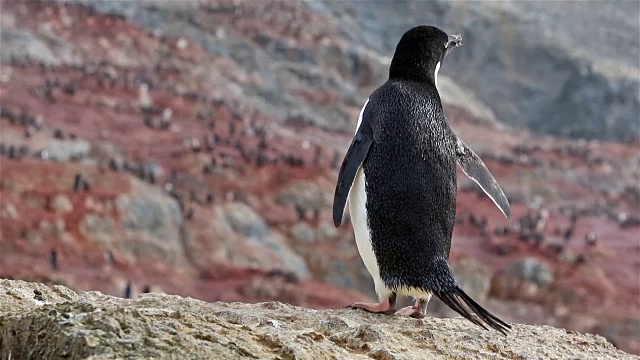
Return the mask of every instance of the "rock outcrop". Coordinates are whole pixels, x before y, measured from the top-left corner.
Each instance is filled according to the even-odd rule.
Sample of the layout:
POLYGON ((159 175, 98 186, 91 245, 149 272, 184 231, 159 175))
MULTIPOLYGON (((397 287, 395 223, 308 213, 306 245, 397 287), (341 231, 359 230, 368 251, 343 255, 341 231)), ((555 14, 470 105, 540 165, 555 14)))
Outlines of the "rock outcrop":
POLYGON ((70 359, 135 358, 298 359, 442 359, 450 358, 471 359, 630 359, 634 357, 616 349, 601 336, 581 334, 551 327, 513 324, 513 331, 507 336, 477 328, 462 318, 446 319, 427 318, 420 320, 396 316, 375 315, 353 310, 313 310, 276 302, 253 304, 216 302, 212 303, 160 293, 144 294, 132 301, 93 292, 76 293, 63 286, 48 287, 42 284, 0 279, 0 357, 4 359, 53 358, 65 357, 70 359))

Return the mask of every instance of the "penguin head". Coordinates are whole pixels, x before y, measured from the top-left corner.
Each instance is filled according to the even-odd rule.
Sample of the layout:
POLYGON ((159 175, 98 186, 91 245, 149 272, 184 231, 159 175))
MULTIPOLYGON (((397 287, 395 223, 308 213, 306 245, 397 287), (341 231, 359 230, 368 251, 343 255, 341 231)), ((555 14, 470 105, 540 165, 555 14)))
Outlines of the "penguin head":
POLYGON ((437 73, 444 58, 455 48, 461 45, 462 37, 459 35, 448 35, 443 31, 437 27, 421 25, 413 28, 406 32, 401 38, 396 48, 389 70, 389 79, 401 79, 419 81, 426 81, 436 85, 437 73))

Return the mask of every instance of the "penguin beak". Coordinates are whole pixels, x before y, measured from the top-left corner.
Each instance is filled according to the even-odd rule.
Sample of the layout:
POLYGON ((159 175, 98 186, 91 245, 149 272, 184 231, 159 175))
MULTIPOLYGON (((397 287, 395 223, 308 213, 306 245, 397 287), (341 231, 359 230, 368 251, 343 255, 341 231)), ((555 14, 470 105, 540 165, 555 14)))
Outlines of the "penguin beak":
POLYGON ((462 39, 461 35, 449 35, 448 40, 448 42, 445 47, 445 57, 454 49, 462 45, 462 39))

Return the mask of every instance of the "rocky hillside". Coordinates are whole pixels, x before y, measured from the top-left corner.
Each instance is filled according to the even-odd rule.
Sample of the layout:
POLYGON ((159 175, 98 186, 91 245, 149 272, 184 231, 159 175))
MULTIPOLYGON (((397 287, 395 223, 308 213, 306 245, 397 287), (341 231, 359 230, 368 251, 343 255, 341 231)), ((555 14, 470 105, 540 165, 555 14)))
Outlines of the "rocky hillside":
POLYGON ((588 6, 576 1, 539 2, 535 1, 508 1, 494 2, 437 0, 439 1, 413 1, 381 2, 373 6, 362 6, 357 2, 322 2, 310 1, 309 5, 327 14, 334 14, 340 21, 342 34, 355 43, 364 44, 384 54, 391 54, 399 37, 412 24, 425 23, 438 25, 450 32, 462 34, 464 46, 444 63, 442 72, 451 77, 457 83, 469 89, 490 107, 502 122, 542 133, 581 138, 611 140, 632 140, 640 137, 640 62, 640 3, 636 1, 594 2, 588 6))
POLYGON ((179 357, 184 358, 264 359, 271 358, 296 359, 445 359, 452 358, 537 359, 541 357, 551 359, 632 359, 637 358, 616 349, 602 337, 563 330, 547 326, 513 325, 513 330, 506 336, 475 327, 462 318, 448 319, 425 318, 420 320, 390 315, 373 315, 357 310, 312 310, 275 302, 249 304, 216 302, 212 303, 160 293, 145 294, 136 300, 126 300, 94 292, 76 293, 63 286, 48 287, 41 284, 16 281, 0 280, 0 355, 3 359, 38 358, 100 359, 105 358, 159 359, 179 357))
MULTIPOLYGON (((315 309, 336 308, 373 296, 372 282, 357 253, 350 225, 333 228, 330 207, 339 163, 350 139, 358 112, 369 91, 385 79, 387 54, 344 29, 357 14, 346 10, 339 21, 317 2, 210 1, 194 2, 47 2, 2 0, 0 78, 0 277, 35 281, 126 297, 156 290, 209 301, 244 302, 279 301, 315 309)), ((483 103, 484 96, 459 83, 452 68, 444 68, 440 88, 452 128, 479 153, 504 188, 513 206, 515 221, 509 224, 476 185, 460 174, 457 216, 451 258, 457 277, 474 297, 507 321, 553 325, 575 331, 599 333, 625 351, 640 353, 640 274, 638 270, 640 207, 638 144, 577 140, 540 135, 502 123, 498 110, 483 103)), ((434 301, 429 310, 431 315, 450 316, 451 312, 434 301)))

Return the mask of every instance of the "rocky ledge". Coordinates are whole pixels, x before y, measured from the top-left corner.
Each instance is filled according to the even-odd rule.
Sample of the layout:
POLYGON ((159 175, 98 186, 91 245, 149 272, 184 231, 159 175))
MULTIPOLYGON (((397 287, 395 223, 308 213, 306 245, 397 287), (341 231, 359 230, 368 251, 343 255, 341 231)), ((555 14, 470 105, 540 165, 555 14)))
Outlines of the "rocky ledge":
POLYGON ((160 293, 143 294, 135 300, 118 298, 95 292, 78 293, 59 285, 49 287, 43 284, 0 279, 0 359, 50 358, 128 358, 313 359, 438 359, 442 358, 471 359, 631 359, 635 357, 618 350, 601 336, 571 332, 552 327, 513 324, 513 331, 507 336, 481 329, 460 318, 441 319, 429 318, 419 320, 397 316, 375 315, 347 309, 331 310, 313 310, 276 302, 253 304, 216 302, 212 303, 160 293))

